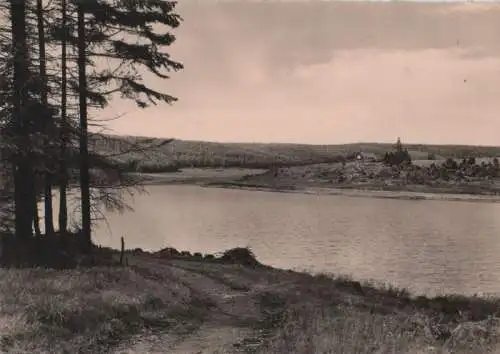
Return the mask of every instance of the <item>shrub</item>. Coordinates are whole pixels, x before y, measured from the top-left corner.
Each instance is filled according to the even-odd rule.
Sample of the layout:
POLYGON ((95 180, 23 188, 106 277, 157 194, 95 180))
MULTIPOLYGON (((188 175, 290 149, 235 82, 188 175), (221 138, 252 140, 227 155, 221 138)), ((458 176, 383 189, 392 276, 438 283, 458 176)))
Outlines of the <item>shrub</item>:
POLYGON ((455 170, 458 168, 458 164, 457 163, 454 159, 450 158, 447 158, 443 166, 444 167, 448 169, 455 170))
POLYGON ((238 247, 239 248, 234 248, 224 252, 224 253, 219 259, 224 262, 236 264, 240 264, 245 266, 254 267, 262 266, 261 262, 258 262, 253 252, 249 248, 245 247, 244 248, 238 247))
POLYGON ((159 251, 155 252, 155 255, 161 258, 168 258, 174 256, 179 256, 181 253, 177 250, 174 248, 169 247, 162 249, 159 251))

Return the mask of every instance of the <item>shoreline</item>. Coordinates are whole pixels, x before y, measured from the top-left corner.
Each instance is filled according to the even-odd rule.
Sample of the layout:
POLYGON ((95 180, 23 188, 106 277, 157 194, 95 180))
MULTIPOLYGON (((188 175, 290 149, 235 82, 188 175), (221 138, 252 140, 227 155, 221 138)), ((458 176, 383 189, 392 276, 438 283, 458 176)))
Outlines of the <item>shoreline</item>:
POLYGON ((260 169, 236 168, 185 168, 177 172, 155 173, 131 173, 131 175, 141 178, 144 185, 160 185, 183 184, 192 184, 194 185, 206 183, 227 182, 235 181, 252 176, 257 176, 266 172, 268 170, 260 169))
POLYGON ((500 195, 453 193, 453 191, 431 189, 427 191, 395 190, 365 189, 354 186, 340 188, 336 187, 327 187, 311 184, 288 184, 257 181, 253 182, 246 180, 264 174, 267 170, 258 170, 238 168, 218 169, 211 169, 193 168, 174 173, 167 173, 135 174, 144 179, 143 184, 147 186, 156 185, 192 185, 210 188, 237 189, 251 191, 290 193, 313 195, 326 195, 352 197, 409 200, 416 200, 450 201, 500 203, 500 195))
MULTIPOLYGON (((198 258, 193 255, 175 256, 170 248, 154 252, 126 251, 127 265, 71 269, 63 272, 44 269, 0 269, 1 308, 10 310, 0 313, 0 351, 26 352, 34 348, 40 352, 49 352, 55 343, 62 352, 92 352, 106 348, 109 353, 133 353, 166 352, 174 354, 252 351, 261 354, 293 352, 299 354, 313 352, 358 352, 356 348, 372 348, 376 352, 415 353, 432 347, 459 353, 488 352, 499 347, 500 305, 500 298, 453 295, 428 297, 414 295, 405 290, 332 275, 306 273, 275 268, 261 264, 248 249, 226 262, 198 258)), ((102 249, 115 259, 119 257, 119 250, 102 249)), ((236 254, 234 248, 223 254, 236 254)))
POLYGON ((276 186, 261 184, 248 184, 236 182, 228 182, 224 183, 218 182, 211 182, 201 185, 204 187, 230 189, 236 189, 252 191, 274 192, 281 193, 290 193, 312 195, 324 195, 350 197, 407 200, 420 200, 470 202, 500 203, 500 196, 485 195, 477 194, 463 194, 444 192, 417 192, 401 190, 399 191, 394 191, 354 188, 337 188, 310 186, 276 186))

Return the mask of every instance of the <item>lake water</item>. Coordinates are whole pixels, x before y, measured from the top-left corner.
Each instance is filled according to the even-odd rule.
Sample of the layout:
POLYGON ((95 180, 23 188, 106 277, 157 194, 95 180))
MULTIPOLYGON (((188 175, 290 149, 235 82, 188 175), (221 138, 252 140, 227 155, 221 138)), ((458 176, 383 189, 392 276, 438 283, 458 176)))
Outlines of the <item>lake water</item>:
POLYGON ((434 294, 445 293, 477 293, 500 294, 500 204, 490 203, 435 201, 420 201, 294 194, 169 185, 147 187, 148 194, 135 196, 133 200, 134 212, 108 215, 108 225, 101 224, 94 234, 95 241, 106 246, 119 247, 121 235, 125 237, 127 248, 139 247, 149 250, 171 247, 192 252, 213 253, 239 246, 250 246, 261 262, 275 267, 350 275, 357 280, 371 280, 390 283, 420 293, 434 294))

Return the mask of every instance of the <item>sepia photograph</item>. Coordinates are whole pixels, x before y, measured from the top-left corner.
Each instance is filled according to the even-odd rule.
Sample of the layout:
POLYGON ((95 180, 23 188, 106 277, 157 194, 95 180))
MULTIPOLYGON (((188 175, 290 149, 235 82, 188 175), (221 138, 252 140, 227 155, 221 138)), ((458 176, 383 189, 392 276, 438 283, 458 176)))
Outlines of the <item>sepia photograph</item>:
POLYGON ((221 354, 500 354, 500 1, 411 0, 0 0, 0 353, 221 354))

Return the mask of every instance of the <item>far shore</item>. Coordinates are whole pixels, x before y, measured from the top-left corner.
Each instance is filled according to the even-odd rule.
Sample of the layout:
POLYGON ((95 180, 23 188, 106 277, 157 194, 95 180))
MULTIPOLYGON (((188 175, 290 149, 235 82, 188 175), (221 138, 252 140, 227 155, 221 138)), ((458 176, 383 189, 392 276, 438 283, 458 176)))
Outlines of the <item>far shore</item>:
POLYGON ((312 195, 328 195, 352 197, 416 200, 458 201, 500 203, 500 195, 495 195, 460 193, 452 189, 436 188, 424 186, 418 186, 420 191, 414 191, 407 189, 403 186, 398 190, 379 190, 361 187, 354 185, 347 185, 342 188, 334 187, 326 187, 320 183, 305 183, 285 184, 270 180, 255 182, 246 181, 246 179, 264 174, 268 170, 258 169, 232 168, 185 168, 178 172, 139 174, 144 180, 144 185, 171 185, 175 184, 192 185, 215 188, 236 189, 251 191, 258 191, 307 194, 312 195))
POLYGON ((177 172, 153 173, 139 173, 133 174, 142 177, 144 185, 188 184, 200 184, 222 182, 228 182, 241 180, 247 176, 254 176, 268 172, 264 169, 232 168, 200 168, 194 167, 192 168, 184 168, 177 172))
POLYGON ((253 191, 261 191, 287 193, 293 193, 313 195, 326 195, 352 197, 389 199, 412 200, 428 200, 451 201, 487 202, 492 203, 500 202, 500 196, 495 195, 463 194, 433 191, 425 192, 415 192, 402 190, 396 191, 379 190, 348 188, 331 188, 308 186, 300 186, 302 187, 290 186, 254 185, 235 182, 231 183, 219 183, 215 182, 203 185, 207 187, 234 189, 239 189, 253 191))

